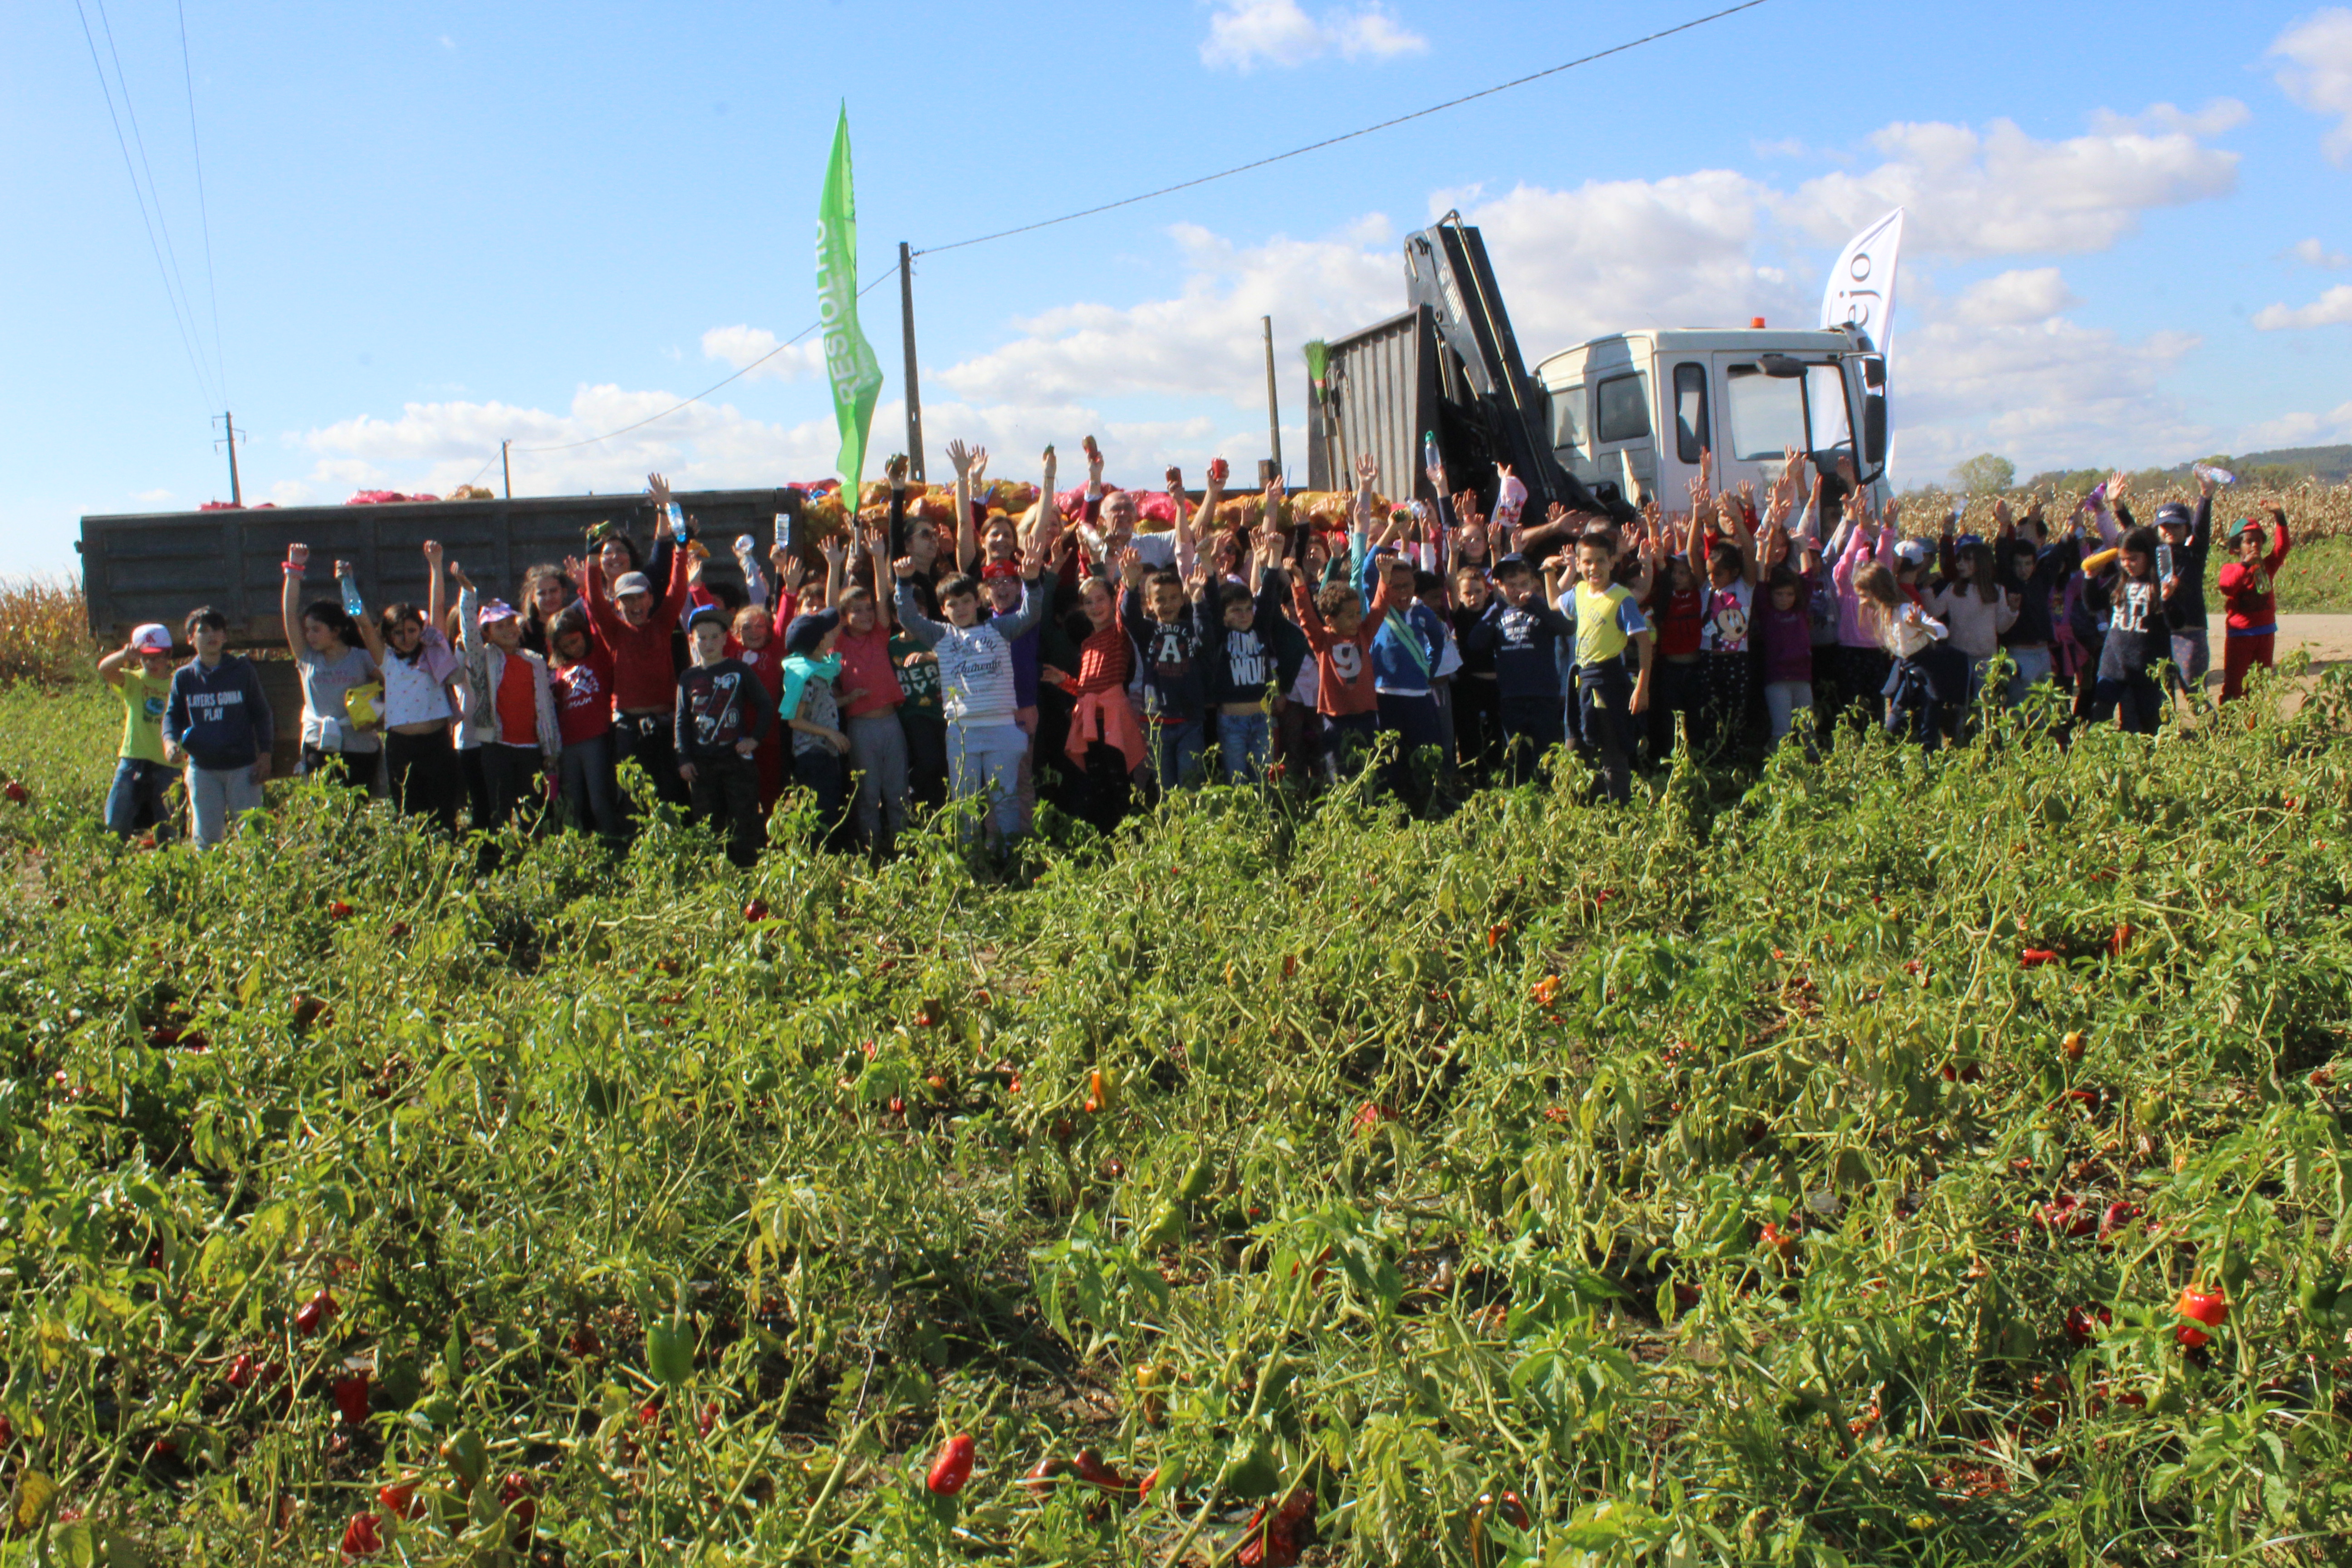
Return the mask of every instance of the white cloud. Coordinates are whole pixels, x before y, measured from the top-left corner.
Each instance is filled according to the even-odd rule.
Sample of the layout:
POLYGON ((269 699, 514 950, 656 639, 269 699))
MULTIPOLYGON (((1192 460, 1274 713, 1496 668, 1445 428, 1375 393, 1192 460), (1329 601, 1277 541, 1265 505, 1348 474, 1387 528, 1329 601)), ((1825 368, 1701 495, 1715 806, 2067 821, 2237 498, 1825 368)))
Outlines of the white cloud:
POLYGON ((1993 449, 2012 458, 2023 471, 2094 461, 2147 461, 2197 447, 2210 436, 2160 384, 2200 341, 2186 333, 2158 333, 2136 342, 2056 316, 2042 321, 1991 325, 1949 318, 1916 322, 1900 345, 1894 391, 1901 471, 1907 476, 1940 471, 1972 452, 1993 449))
POLYGON ((2317 237, 2308 237, 2291 247, 2289 254, 2308 265, 2324 269, 2340 269, 2352 264, 2352 257, 2341 252, 2328 251, 2317 237))
POLYGON ((1962 325, 1981 327, 2025 325, 2046 321, 2082 302, 2068 288, 2056 267, 2007 271, 1971 285, 1953 306, 1950 319, 1962 325))
POLYGON ((1969 258, 2103 250, 2137 227, 2141 211, 2217 197, 2233 189, 2239 155, 2203 145, 2196 130, 2110 129, 2060 142, 2036 140, 2008 120, 1995 120, 1983 130, 1943 122, 1895 123, 1870 139, 1885 161, 1861 174, 1836 173, 1813 179, 1774 204, 1780 216, 1823 243, 1841 243, 1895 205, 1906 207, 1906 253, 1969 258))
POLYGON ((1199 53, 1204 64, 1247 72, 1260 64, 1288 68, 1335 54, 1350 62, 1373 61, 1427 52, 1427 39, 1401 26, 1377 0, 1354 8, 1328 11, 1318 19, 1308 16, 1295 0, 1220 0, 1199 53))
POLYGON ((2267 53, 2284 61, 2274 73, 2279 85, 2294 102, 2316 114, 2336 117, 2336 124, 2323 142, 2329 157, 2340 163, 2352 155, 2352 8, 2338 6, 2323 9, 2295 25, 2275 39, 2267 53))
POLYGON ((756 364, 743 379, 748 381, 772 380, 789 382, 816 375, 823 367, 823 342, 815 336, 779 352, 779 341, 772 331, 740 324, 706 330, 699 340, 705 359, 721 360, 739 371, 756 364))
POLYGON ((2105 135, 2182 133, 2200 138, 2211 138, 2245 123, 2252 118, 2251 110, 2241 100, 2224 98, 2212 100, 2195 111, 2184 111, 2168 102, 2155 103, 2137 115, 2124 115, 2104 109, 2094 111, 2090 120, 2093 132, 2105 135))
POLYGON ((2312 304, 2297 309, 2278 303, 2266 307, 2253 316, 2252 325, 2263 331, 2310 328, 2352 322, 2352 285, 2337 285, 2326 291, 2312 304))
POLYGON ((455 51, 457 47, 451 37, 446 34, 439 37, 438 42, 445 50, 455 51))
POLYGON ((2230 447, 2237 452, 2257 452, 2274 448, 2332 443, 2352 440, 2352 402, 2347 402, 2326 413, 2295 412, 2244 427, 2230 447))
POLYGON ((133 493, 132 499, 138 501, 153 505, 171 500, 173 497, 173 492, 165 489, 152 489, 133 493))
MULTIPOLYGON (((383 488, 442 494, 467 481, 497 484, 499 440, 510 438, 517 490, 548 494, 638 490, 647 471, 665 471, 681 489, 750 487, 818 477, 829 470, 838 441, 831 416, 791 426, 768 424, 747 416, 729 404, 696 404, 638 430, 591 446, 551 450, 661 413, 678 401, 678 394, 662 390, 626 391, 610 384, 579 388, 565 414, 495 403, 408 403, 396 419, 363 416, 289 437, 287 445, 313 455, 314 465, 286 500, 338 501, 358 489, 383 488)), ((877 448, 894 426, 877 410, 877 448)))
POLYGON ((1022 337, 939 373, 939 380, 968 399, 1007 404, 1130 395, 1210 395, 1248 407, 1264 400, 1264 366, 1260 316, 1274 316, 1285 376, 1291 374, 1297 344, 1313 337, 1344 334, 1402 307, 1402 262, 1387 244, 1388 225, 1376 217, 1328 240, 1298 241, 1279 237, 1246 249, 1195 226, 1179 225, 1170 231, 1187 261, 1189 273, 1180 294, 1124 308, 1080 302, 1012 323, 1022 337))

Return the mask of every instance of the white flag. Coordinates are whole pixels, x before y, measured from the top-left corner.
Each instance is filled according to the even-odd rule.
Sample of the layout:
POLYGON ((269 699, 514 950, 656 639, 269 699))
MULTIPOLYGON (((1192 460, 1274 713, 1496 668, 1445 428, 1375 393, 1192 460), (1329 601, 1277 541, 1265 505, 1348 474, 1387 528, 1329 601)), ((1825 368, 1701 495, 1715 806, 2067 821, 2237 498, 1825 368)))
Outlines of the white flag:
POLYGON ((1825 330, 1850 322, 1866 333, 1881 355, 1889 353, 1897 263, 1905 210, 1898 207, 1857 235, 1844 248, 1830 275, 1823 300, 1821 322, 1825 330))

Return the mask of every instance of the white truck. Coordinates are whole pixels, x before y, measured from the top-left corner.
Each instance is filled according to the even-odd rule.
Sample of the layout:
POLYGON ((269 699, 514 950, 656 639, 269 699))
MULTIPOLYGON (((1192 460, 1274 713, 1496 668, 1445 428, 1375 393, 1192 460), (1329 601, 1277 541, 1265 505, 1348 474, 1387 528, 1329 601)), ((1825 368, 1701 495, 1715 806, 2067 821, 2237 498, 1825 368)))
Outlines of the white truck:
POLYGON ((1413 475, 1413 493, 1433 500, 1420 458, 1424 433, 1436 435, 1451 487, 1493 501, 1496 463, 1509 463, 1530 492, 1526 521, 1540 521, 1549 503, 1623 517, 1650 499, 1678 510, 1703 452, 1712 452, 1718 488, 1753 479, 1760 490, 1779 478, 1791 447, 1813 466, 1832 508, 1847 490, 1843 464, 1881 505, 1886 499, 1887 380, 1884 357, 1861 329, 1771 330, 1759 317, 1745 329, 1638 331, 1595 339, 1525 369, 1478 232, 1453 216, 1405 241, 1409 310, 1328 345, 1326 380, 1309 390, 1309 488, 1346 489, 1356 454, 1370 450, 1385 476, 1413 475))

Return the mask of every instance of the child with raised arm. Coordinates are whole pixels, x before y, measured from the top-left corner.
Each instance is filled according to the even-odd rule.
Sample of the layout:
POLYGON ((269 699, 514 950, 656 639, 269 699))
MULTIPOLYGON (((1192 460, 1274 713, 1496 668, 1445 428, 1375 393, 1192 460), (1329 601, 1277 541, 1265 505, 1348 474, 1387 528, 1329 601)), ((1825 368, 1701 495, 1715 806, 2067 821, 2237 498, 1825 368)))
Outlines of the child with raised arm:
POLYGON ((173 679, 173 642, 168 628, 156 622, 135 626, 126 646, 100 658, 98 674, 120 693, 126 712, 117 769, 103 808, 105 826, 124 839, 142 829, 163 829, 170 821, 168 789, 180 780, 180 770, 168 760, 163 729, 173 679))
POLYGON ((303 697, 299 771, 304 777, 315 774, 360 790, 367 787, 377 765, 379 746, 374 731, 351 719, 345 699, 351 689, 379 679, 375 662, 368 654, 359 627, 339 599, 320 598, 302 606, 299 598, 310 550, 305 543, 291 542, 283 563, 280 609, 284 640, 296 664, 303 697))
POLYGON ((2097 668, 2097 685, 2090 719, 2097 723, 2115 714, 2126 732, 2152 734, 2158 730, 2165 692, 2154 671, 2169 662, 2171 642, 2166 601, 2157 571, 2158 541, 2154 529, 2133 526, 2126 531, 2113 555, 2119 571, 2111 576, 2100 570, 2108 563, 2097 555, 2085 562, 2085 596, 2091 610, 2109 616, 2097 668))
POLYGON ((1325 766, 1334 783, 1354 775, 1370 747, 1379 726, 1378 702, 1370 651, 1380 623, 1366 614, 1365 604, 1356 589, 1339 582, 1312 589, 1308 574, 1295 558, 1286 563, 1296 616, 1315 658, 1317 710, 1326 728, 1323 748, 1325 766))
POLYGON ((523 645, 523 623, 519 612, 500 599, 481 604, 477 588, 457 563, 450 562, 447 574, 460 587, 458 608, 462 654, 468 673, 467 687, 473 705, 468 717, 480 740, 488 804, 487 818, 473 825, 480 830, 496 834, 520 812, 529 817, 528 826, 536 830, 542 804, 555 793, 562 745, 561 726, 546 661, 523 645))
POLYGON ((1810 537, 1790 535, 1785 529, 1784 500, 1776 496, 1759 547, 1759 565, 1767 574, 1750 631, 1756 645, 1772 745, 1778 745, 1792 732, 1795 711, 1814 710, 1811 595, 1821 578, 1820 557, 1810 537))
POLYGON ((1654 650, 1652 634, 1631 589, 1613 581, 1616 560, 1615 542, 1604 531, 1589 531, 1576 545, 1577 582, 1562 602, 1574 626, 1576 710, 1579 734, 1587 752, 1598 761, 1601 790, 1610 800, 1629 801, 1635 721, 1649 705, 1654 650), (1638 673, 1628 677, 1624 658, 1629 642, 1636 653, 1638 673))
POLYGON ((1281 606, 1269 584, 1279 534, 1279 504, 1270 487, 1265 515, 1249 552, 1250 583, 1211 583, 1206 589, 1217 606, 1217 620, 1205 626, 1209 635, 1206 653, 1211 702, 1215 709, 1221 777, 1227 783, 1253 782, 1264 775, 1271 750, 1272 706, 1276 699, 1275 624, 1281 619, 1281 606))
POLYGON ((587 585, 585 605, 593 635, 613 668, 616 762, 634 759, 646 769, 658 799, 689 805, 688 787, 677 767, 674 746, 677 676, 671 649, 672 631, 688 594, 691 557, 682 549, 669 552, 667 579, 657 602, 653 582, 643 572, 625 572, 614 580, 608 595, 601 574, 582 571, 587 585))
POLYGON ((559 613, 546 629, 551 648, 550 686, 557 709, 560 744, 558 765, 567 827, 574 831, 592 830, 615 845, 626 828, 614 774, 610 665, 607 656, 593 641, 583 606, 575 605, 559 613))
POLYGON ((1690 551, 1694 570, 1703 574, 1703 614, 1700 633, 1700 661, 1706 692, 1704 753, 1737 751, 1746 725, 1753 666, 1749 639, 1756 581, 1756 550, 1742 497, 1725 492, 1717 499, 1720 531, 1706 533, 1703 514, 1695 514, 1690 551))
POLYGON ((835 854, 851 849, 848 763, 852 743, 841 727, 841 706, 862 692, 836 689, 845 667, 836 649, 842 621, 840 611, 829 608, 795 616, 785 630, 784 681, 778 708, 790 732, 794 781, 813 795, 818 817, 815 843, 835 854))
POLYGON ((2242 695, 2246 671, 2252 667, 2273 668, 2276 630, 2275 578, 2291 551, 2288 522, 2282 510, 2273 506, 2271 537, 2266 538, 2263 525, 2249 516, 2232 526, 2227 542, 2235 557, 2220 570, 2218 585, 2227 608, 2222 700, 2233 700, 2242 695))
POLYGON ((698 609, 688 632, 693 662, 676 680, 671 740, 679 776, 688 786, 690 809, 696 819, 726 831, 729 860, 747 869, 756 862, 761 838, 757 768, 753 759, 760 739, 772 723, 761 681, 742 662, 727 656, 728 625, 725 613, 715 605, 698 609))
POLYGON ((218 610, 207 605, 190 612, 184 626, 196 656, 172 676, 162 729, 168 756, 184 759, 193 837, 201 849, 219 845, 243 814, 261 807, 274 736, 273 714, 250 661, 226 654, 227 621, 218 610))
MULTIPOLYGON (((1444 731, 1433 683, 1447 637, 1444 621, 1418 599, 1415 565, 1402 553, 1381 553, 1365 550, 1357 568, 1359 595, 1372 602, 1374 636, 1370 649, 1381 729, 1396 733, 1400 746, 1387 768, 1386 786, 1418 813, 1429 805, 1434 778, 1430 764, 1444 767, 1444 731)), ((1368 453, 1359 458, 1355 538, 1364 541, 1369 531, 1377 465, 1368 453)))
MULTIPOLYGON (((388 605, 373 620, 361 608, 353 617, 383 679, 383 695, 380 707, 385 786, 398 812, 431 816, 445 832, 455 834, 463 779, 449 727, 466 700, 464 666, 439 626, 443 592, 442 552, 436 541, 425 543, 429 599, 424 611, 405 601, 388 605)), ((346 605, 361 603, 352 567, 346 562, 336 563, 346 605)))
POLYGON ((901 710, 908 697, 891 654, 892 634, 889 605, 877 586, 889 581, 887 533, 877 530, 866 536, 866 548, 877 590, 857 584, 845 590, 840 606, 842 620, 835 648, 841 661, 843 729, 850 743, 849 762, 855 774, 855 820, 870 856, 877 861, 894 854, 897 838, 903 830, 909 791, 909 745, 901 710))
POLYGON ((2000 647, 2000 637, 2014 624, 2022 608, 2022 595, 1999 583, 1992 549, 1975 534, 1961 537, 1951 549, 1952 574, 1929 597, 1925 608, 1948 626, 1949 646, 1969 661, 1967 702, 1975 704, 2000 647))
MULTIPOLYGON (((893 565, 899 581, 897 612, 910 639, 921 649, 937 655, 946 722, 950 785, 954 798, 983 800, 1000 844, 1008 847, 1019 837, 1018 773, 1029 737, 1018 727, 1011 642, 1032 626, 1046 607, 1044 586, 1034 581, 1046 566, 1040 549, 1029 562, 1031 580, 1016 610, 982 623, 980 617, 980 584, 969 576, 957 576, 940 585, 941 621, 923 614, 909 581, 916 572, 913 561, 903 557, 893 565)), ((1041 494, 1052 493, 1055 468, 1049 447, 1041 494)))
POLYGON ((1142 685, 1142 711, 1154 784, 1160 792, 1197 784, 1203 748, 1202 712, 1209 696, 1205 650, 1221 613, 1210 592, 1213 586, 1206 567, 1194 564, 1190 596, 1185 580, 1174 567, 1157 568, 1145 574, 1139 559, 1133 563, 1121 601, 1121 620, 1139 649, 1142 685))
POLYGON ((2208 615, 2203 594, 2210 542, 2210 512, 2215 482, 2210 477, 2200 477, 2200 493, 2193 508, 2173 500, 2158 506, 2154 521, 2158 536, 2158 570, 2170 630, 2171 656, 2179 682, 2185 691, 2201 690, 2210 666, 2208 615))
MULTIPOLYGON (((1087 576, 1080 586, 1080 604, 1087 631, 1080 644, 1076 672, 1066 688, 1073 700, 1065 752, 1080 771, 1084 783, 1081 816, 1100 833, 1111 833, 1128 814, 1131 779, 1149 761, 1144 731, 1127 690, 1136 654, 1119 617, 1114 580, 1097 573, 1087 576)), ((1130 567, 1139 576, 1143 569, 1130 544, 1116 550, 1108 564, 1123 573, 1130 567)))
POLYGON ((1532 781, 1542 758, 1567 736, 1559 648, 1562 640, 1572 636, 1572 624, 1558 607, 1562 555, 1547 558, 1540 592, 1528 562, 1515 553, 1502 557, 1495 565, 1495 592, 1462 639, 1465 660, 1481 657, 1491 664, 1496 682, 1501 760, 1506 778, 1516 785, 1532 781))
POLYGON ((1888 584, 1892 586, 1898 538, 1897 502, 1890 500, 1883 521, 1870 517, 1866 493, 1857 489, 1845 496, 1848 542, 1832 566, 1832 577, 1839 607, 1838 685, 1840 714, 1857 713, 1862 722, 1876 727, 1885 716, 1885 692, 1893 659, 1874 631, 1864 625, 1862 597, 1855 584, 1863 567, 1874 563, 1886 568, 1888 584))

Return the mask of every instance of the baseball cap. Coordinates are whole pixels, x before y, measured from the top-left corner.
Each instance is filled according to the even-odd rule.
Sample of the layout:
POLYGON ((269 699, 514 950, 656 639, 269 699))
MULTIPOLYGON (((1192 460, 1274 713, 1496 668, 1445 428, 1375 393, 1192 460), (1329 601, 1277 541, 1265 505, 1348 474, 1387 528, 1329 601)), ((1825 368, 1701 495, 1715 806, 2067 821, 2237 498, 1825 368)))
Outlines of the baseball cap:
POLYGON ((686 629, 690 632, 698 626, 707 621, 714 622, 723 627, 728 625, 728 616, 724 609, 716 603, 697 606, 688 616, 686 622, 686 629))
POLYGON ((632 571, 622 574, 614 584, 614 594, 616 598, 635 594, 650 595, 652 591, 650 580, 644 573, 632 571))
POLYGON ((2192 526, 2192 518, 2189 508, 2181 502, 2170 501, 2159 506, 2155 516, 2155 524, 2159 528, 2172 527, 2185 529, 2192 526))
POLYGON ((493 599, 481 605, 479 611, 479 619, 485 625, 499 621, 517 618, 519 613, 512 605, 500 599, 493 599))
POLYGON ((2242 518, 2232 524, 2229 530, 2228 538, 2232 541, 2248 532, 2266 532, 2266 525, 2262 520, 2250 516, 2242 518))
POLYGON ((171 652, 173 647, 173 639, 169 628, 158 623, 146 623, 136 626, 131 636, 131 643, 139 652, 171 652))
POLYGON ((1009 561, 992 561, 984 566, 980 575, 982 581, 1004 579, 1020 580, 1021 573, 1018 563, 1009 561))
POLYGON ((1896 545, 1895 552, 1897 558, 1907 564, 1919 565, 1927 563, 1931 557, 1932 552, 1928 544, 1924 540, 1907 539, 1902 541, 1896 545))
POLYGON ((784 640, 786 655, 808 655, 823 643, 824 637, 839 626, 840 616, 837 610, 829 608, 794 616, 787 626, 784 640))
POLYGON ((1984 542, 1981 536, 1973 532, 1960 534, 1955 542, 1955 549, 1962 551, 1971 549, 1984 542))

